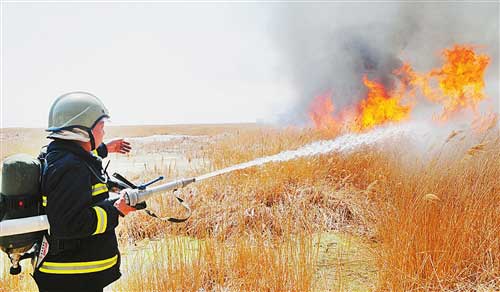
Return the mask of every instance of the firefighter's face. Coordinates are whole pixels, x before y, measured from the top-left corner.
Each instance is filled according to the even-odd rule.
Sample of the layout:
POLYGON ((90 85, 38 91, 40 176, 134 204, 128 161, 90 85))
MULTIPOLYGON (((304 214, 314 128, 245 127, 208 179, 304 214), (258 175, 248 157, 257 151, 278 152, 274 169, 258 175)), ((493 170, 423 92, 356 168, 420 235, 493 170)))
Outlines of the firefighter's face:
POLYGON ((95 143, 96 147, 100 145, 103 141, 103 140, 105 133, 104 128, 105 122, 104 120, 100 120, 92 130, 93 135, 95 140, 95 143))

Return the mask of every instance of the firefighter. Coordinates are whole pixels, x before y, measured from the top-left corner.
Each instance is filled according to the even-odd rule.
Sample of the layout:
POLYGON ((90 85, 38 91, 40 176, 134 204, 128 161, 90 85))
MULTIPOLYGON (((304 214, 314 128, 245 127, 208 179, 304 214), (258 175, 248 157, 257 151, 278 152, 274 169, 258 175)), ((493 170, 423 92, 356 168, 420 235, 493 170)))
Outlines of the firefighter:
POLYGON ((130 144, 122 139, 116 139, 104 145, 103 141, 105 120, 109 118, 108 110, 96 96, 86 92, 71 92, 56 99, 52 105, 49 113, 48 138, 54 140, 48 145, 46 157, 46 166, 43 171, 42 186, 43 204, 46 208, 50 229, 44 240, 48 243, 48 252, 44 251, 39 255, 33 276, 40 291, 102 291, 104 287, 120 278, 120 258, 115 231, 119 216, 124 216, 136 209, 127 205, 122 193, 119 199, 114 203, 108 200, 107 176, 104 172, 101 159, 111 152, 126 153, 130 152, 130 144))

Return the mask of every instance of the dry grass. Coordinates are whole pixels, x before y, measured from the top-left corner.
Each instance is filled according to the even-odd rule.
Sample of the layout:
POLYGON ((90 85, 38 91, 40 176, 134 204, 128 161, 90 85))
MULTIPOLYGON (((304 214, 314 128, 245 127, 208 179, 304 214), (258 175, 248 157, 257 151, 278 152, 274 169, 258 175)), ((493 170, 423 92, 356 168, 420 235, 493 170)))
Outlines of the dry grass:
POLYGON ((408 171, 397 167, 373 166, 388 176, 385 183, 377 188, 382 197, 378 204, 379 215, 376 224, 377 238, 380 242, 379 256, 380 288, 396 291, 441 291, 446 289, 468 291, 482 285, 500 288, 500 184, 498 180, 500 176, 500 142, 498 132, 492 131, 486 140, 467 149, 461 142, 445 147, 446 155, 434 163, 426 164, 408 171))
MULTIPOLYGON (((210 179, 181 190, 180 195, 191 204, 193 215, 187 223, 176 225, 157 221, 138 212, 124 219, 118 231, 122 247, 126 254, 123 267, 124 277, 110 288, 117 291, 252 291, 256 290, 277 291, 444 291, 495 291, 500 290, 500 142, 499 128, 490 128, 487 133, 452 132, 429 152, 416 151, 404 141, 390 141, 385 145, 364 148, 349 154, 331 154, 256 167, 210 179), (332 234, 340 231, 356 236, 352 246, 333 241, 318 240, 317 234, 332 234), (143 244, 148 238, 157 238, 158 242, 143 244), (138 244, 136 252, 130 248, 138 244)), ((321 138, 331 138, 331 133, 294 129, 273 129, 248 126, 212 132, 206 129, 207 140, 192 143, 184 155, 194 162, 184 171, 167 164, 137 175, 142 181, 160 174, 172 177, 203 174, 209 171, 298 147, 321 138)), ((175 215, 178 211, 170 197, 161 197, 149 204, 160 214, 175 215)), ((3 276, 0 280, 1 287, 19 288, 21 284, 12 278, 3 276)), ((162 151, 163 144, 140 147, 140 152, 162 151)), ((136 130, 146 135, 147 130, 136 130)))
POLYGON ((131 256, 125 260, 124 269, 133 272, 126 276, 126 280, 118 282, 112 289, 116 291, 249 291, 261 290, 274 291, 308 290, 311 284, 313 273, 303 268, 312 266, 315 254, 313 248, 311 237, 301 236, 278 242, 273 242, 263 238, 244 236, 230 243, 211 238, 201 240, 179 237, 169 240, 160 241, 159 244, 148 244, 149 250, 138 255, 131 256))

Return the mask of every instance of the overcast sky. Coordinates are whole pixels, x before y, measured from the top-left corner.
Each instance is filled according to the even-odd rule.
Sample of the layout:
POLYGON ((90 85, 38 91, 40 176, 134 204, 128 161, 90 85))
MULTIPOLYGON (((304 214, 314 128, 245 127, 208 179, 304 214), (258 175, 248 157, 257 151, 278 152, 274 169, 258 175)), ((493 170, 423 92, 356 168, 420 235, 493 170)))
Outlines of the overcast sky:
POLYGON ((91 92, 100 97, 112 113, 112 125, 141 124, 252 122, 259 120, 273 120, 293 96, 293 91, 281 72, 279 55, 269 32, 270 10, 267 4, 175 3, 123 4, 117 3, 4 3, 2 18, 3 41, 2 127, 45 127, 50 104, 58 96, 69 91, 82 90, 91 92))

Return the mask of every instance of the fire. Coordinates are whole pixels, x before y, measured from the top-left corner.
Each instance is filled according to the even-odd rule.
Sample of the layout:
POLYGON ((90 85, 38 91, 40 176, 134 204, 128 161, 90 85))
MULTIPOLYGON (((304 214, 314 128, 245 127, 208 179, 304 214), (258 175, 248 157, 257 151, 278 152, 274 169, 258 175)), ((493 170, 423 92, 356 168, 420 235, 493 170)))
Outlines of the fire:
POLYGON ((335 115, 335 108, 333 104, 330 92, 322 95, 316 96, 310 106, 309 115, 315 126, 318 129, 339 130, 345 128, 358 132, 366 130, 385 123, 393 122, 397 122, 408 118, 412 107, 401 105, 401 96, 397 91, 389 93, 382 84, 373 81, 364 76, 363 81, 368 90, 366 98, 361 101, 357 105, 345 108, 335 115))
POLYGON ((484 54, 477 54, 472 46, 464 45, 456 45, 452 48, 443 50, 442 54, 444 63, 440 68, 433 69, 427 73, 421 73, 415 72, 409 63, 405 63, 398 69, 393 72, 399 81, 395 88, 388 90, 382 84, 363 76, 363 84, 368 90, 367 95, 356 104, 340 109, 338 114, 334 116, 334 108, 330 93, 315 97, 311 105, 309 114, 316 128, 341 129, 348 129, 357 132, 367 130, 382 124, 398 122, 408 119, 418 100, 416 94, 419 90, 428 101, 441 105, 443 109, 438 120, 445 121, 463 111, 469 109, 477 113, 478 104, 487 97, 484 91, 485 86, 484 77, 486 69, 490 62, 490 58, 484 54))
POLYGON ((400 104, 401 97, 393 94, 389 94, 383 85, 374 81, 370 80, 364 75, 363 80, 364 85, 368 88, 368 93, 366 98, 361 101, 358 107, 359 111, 358 123, 354 127, 358 130, 363 130, 372 128, 376 126, 390 122, 397 122, 408 118, 411 108, 410 106, 404 106, 400 104))
POLYGON ((429 98, 442 104, 444 108, 442 114, 442 118, 446 120, 449 116, 462 110, 468 108, 476 111, 478 105, 486 96, 484 92, 484 76, 485 70, 491 59, 485 55, 477 55, 474 51, 472 47, 455 45, 452 49, 448 49, 444 50, 443 55, 445 62, 441 69, 431 71, 429 76, 437 78, 442 94, 436 96, 432 94, 429 98))
POLYGON ((337 127, 337 123, 333 117, 334 107, 332 100, 332 96, 331 92, 324 93, 326 94, 316 96, 313 101, 310 107, 309 114, 310 118, 314 123, 316 128, 323 129, 333 129, 337 127))

